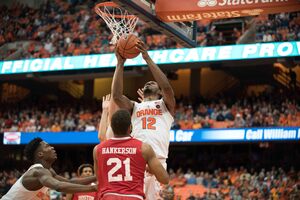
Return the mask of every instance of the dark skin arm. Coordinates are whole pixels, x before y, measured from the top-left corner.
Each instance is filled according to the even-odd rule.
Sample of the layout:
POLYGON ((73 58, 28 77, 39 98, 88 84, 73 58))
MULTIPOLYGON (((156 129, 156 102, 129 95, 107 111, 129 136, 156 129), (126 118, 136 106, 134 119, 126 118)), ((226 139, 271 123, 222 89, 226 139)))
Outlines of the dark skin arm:
POLYGON ((96 177, 94 176, 87 177, 81 178, 76 178, 70 179, 70 180, 64 177, 57 175, 55 171, 52 169, 50 169, 52 176, 59 181, 67 182, 71 183, 78 184, 86 185, 91 183, 96 182, 96 177))
POLYGON ((153 61, 149 55, 147 51, 147 47, 143 41, 139 40, 136 45, 136 47, 142 54, 143 59, 145 60, 155 80, 161 89, 163 98, 170 113, 174 116, 175 112, 175 108, 176 100, 175 102, 174 92, 167 78, 163 72, 160 69, 153 61))
POLYGON ((60 192, 70 193, 85 192, 89 192, 96 191, 97 187, 94 185, 95 186, 89 185, 82 185, 76 184, 60 181, 52 176, 52 174, 50 171, 50 170, 43 168, 38 168, 33 172, 33 176, 36 177, 41 184, 42 185, 49 188, 53 189, 60 192))
POLYGON ((112 86, 111 91, 112 98, 115 102, 120 108, 126 109, 131 112, 133 108, 133 102, 123 95, 123 82, 124 64, 126 60, 127 59, 122 58, 119 54, 117 50, 115 52, 118 62, 117 60, 117 65, 115 70, 112 82, 112 86))
POLYGON ((150 173, 154 174, 156 178, 160 183, 164 184, 168 184, 169 182, 169 177, 168 173, 162 165, 161 163, 156 156, 151 146, 145 143, 143 143, 142 148, 142 154, 148 165, 149 171, 150 173))

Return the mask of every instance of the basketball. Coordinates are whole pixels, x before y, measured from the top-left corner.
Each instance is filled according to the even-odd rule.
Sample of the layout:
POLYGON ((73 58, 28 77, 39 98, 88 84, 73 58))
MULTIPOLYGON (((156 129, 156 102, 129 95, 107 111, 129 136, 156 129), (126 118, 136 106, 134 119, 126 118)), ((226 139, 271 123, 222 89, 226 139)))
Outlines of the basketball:
POLYGON ((135 45, 138 40, 138 37, 133 34, 131 34, 126 37, 121 37, 118 42, 118 51, 119 53, 123 58, 130 59, 134 58, 138 56, 140 52, 139 50, 134 47, 136 47, 135 45))

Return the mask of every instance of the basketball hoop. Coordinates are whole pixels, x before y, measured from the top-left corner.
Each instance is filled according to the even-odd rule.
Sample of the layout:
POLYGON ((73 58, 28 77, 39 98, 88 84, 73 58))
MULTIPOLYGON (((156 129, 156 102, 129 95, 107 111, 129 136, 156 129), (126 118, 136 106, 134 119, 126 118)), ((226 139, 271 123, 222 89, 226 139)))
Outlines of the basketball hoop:
POLYGON ((126 37, 133 32, 137 23, 138 19, 135 15, 131 15, 127 10, 123 9, 113 2, 102 2, 104 3, 100 3, 95 6, 95 11, 106 23, 109 28, 113 34, 113 36, 110 43, 112 44, 116 44, 121 37, 126 37))

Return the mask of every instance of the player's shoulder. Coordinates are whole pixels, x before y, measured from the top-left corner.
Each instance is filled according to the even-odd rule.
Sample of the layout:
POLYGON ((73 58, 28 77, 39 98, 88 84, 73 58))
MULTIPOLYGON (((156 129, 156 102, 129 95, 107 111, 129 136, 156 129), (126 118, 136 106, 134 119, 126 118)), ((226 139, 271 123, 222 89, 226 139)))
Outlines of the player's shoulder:
POLYGON ((92 151, 97 152, 101 147, 102 149, 103 145, 106 145, 104 144, 108 141, 107 140, 102 142, 101 143, 96 145, 95 147, 94 145, 94 150, 92 151))
POLYGON ((43 175, 51 175, 52 177, 52 174, 50 170, 43 167, 37 166, 39 167, 35 167, 27 171, 25 175, 24 173, 24 176, 28 176, 39 177, 43 175))
POLYGON ((152 154, 153 156, 153 150, 151 146, 151 145, 148 144, 143 142, 141 146, 141 151, 143 156, 145 160, 148 160, 151 156, 152 154))
POLYGON ((150 150, 151 149, 152 149, 151 145, 148 144, 144 142, 141 142, 141 148, 143 152, 146 152, 150 150))

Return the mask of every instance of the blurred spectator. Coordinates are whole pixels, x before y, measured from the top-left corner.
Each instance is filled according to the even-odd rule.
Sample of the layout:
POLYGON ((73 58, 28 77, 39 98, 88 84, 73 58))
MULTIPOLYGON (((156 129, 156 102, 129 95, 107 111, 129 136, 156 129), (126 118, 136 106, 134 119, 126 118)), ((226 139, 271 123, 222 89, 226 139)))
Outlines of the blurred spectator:
POLYGON ((245 127, 246 123, 245 125, 245 121, 239 113, 237 113, 234 121, 234 127, 239 128, 245 127))

